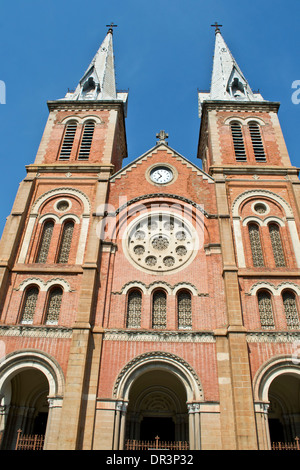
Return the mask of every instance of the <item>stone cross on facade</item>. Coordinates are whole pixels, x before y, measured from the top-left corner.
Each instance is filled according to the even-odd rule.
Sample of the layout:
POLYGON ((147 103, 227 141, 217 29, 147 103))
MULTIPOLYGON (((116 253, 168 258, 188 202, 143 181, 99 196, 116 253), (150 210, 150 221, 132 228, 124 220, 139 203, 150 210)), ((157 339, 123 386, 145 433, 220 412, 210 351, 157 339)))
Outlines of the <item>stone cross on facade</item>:
POLYGON ((158 138, 157 144, 159 143, 163 143, 167 144, 169 143, 165 140, 170 136, 163 130, 160 131, 160 132, 156 134, 156 138, 158 138))

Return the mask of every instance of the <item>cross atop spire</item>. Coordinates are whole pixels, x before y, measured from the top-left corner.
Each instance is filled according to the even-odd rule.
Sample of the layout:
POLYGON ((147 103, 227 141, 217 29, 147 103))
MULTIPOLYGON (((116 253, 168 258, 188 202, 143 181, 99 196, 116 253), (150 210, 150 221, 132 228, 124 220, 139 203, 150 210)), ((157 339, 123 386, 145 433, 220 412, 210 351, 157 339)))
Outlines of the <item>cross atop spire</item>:
POLYGON ((115 25, 113 22, 109 25, 107 25, 105 26, 109 28, 108 33, 114 34, 113 33, 113 28, 118 26, 119 25, 115 25))
POLYGON ((215 33, 220 32, 220 29, 218 29, 224 25, 221 25, 216 22, 212 25, 211 26, 211 27, 215 27, 215 33))

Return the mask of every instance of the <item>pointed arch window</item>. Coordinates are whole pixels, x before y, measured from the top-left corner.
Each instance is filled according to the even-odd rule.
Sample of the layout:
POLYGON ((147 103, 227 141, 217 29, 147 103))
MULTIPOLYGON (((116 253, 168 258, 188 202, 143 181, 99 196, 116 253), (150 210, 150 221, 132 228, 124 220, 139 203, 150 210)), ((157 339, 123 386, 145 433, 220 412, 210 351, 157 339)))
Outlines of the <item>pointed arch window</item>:
POLYGON ((262 248, 261 243, 259 226, 258 225, 254 223, 250 223, 248 226, 249 236, 252 255, 252 258, 254 267, 262 267, 264 266, 264 262, 262 248))
POLYGON ((258 304, 260 317, 261 325, 263 329, 270 329, 274 328, 274 323, 273 314, 272 303, 271 294, 267 291, 259 291, 257 296, 258 300, 258 304))
POLYGON ((278 225, 274 223, 270 223, 272 224, 269 224, 269 232, 272 246, 274 259, 276 267, 285 267, 286 264, 285 261, 284 253, 280 234, 280 229, 278 225))
POLYGON ((152 328, 158 329, 162 329, 166 328, 166 294, 163 290, 159 290, 154 292, 153 296, 152 315, 152 328))
POLYGON ((69 255, 71 247, 74 228, 74 221, 70 220, 64 223, 62 229, 62 234, 59 251, 57 263, 67 263, 69 259, 69 255))
POLYGON ((73 146, 75 136, 77 128, 77 122, 75 121, 71 121, 66 125, 63 142, 61 148, 59 158, 61 160, 68 160, 70 157, 73 146))
POLYGON ((295 293, 291 291, 285 291, 282 295, 283 302, 286 319, 288 328, 291 329, 300 329, 299 315, 298 312, 295 293))
POLYGON ((82 138, 79 152, 78 159, 82 160, 86 160, 89 159, 90 152, 94 131, 95 127, 95 123, 93 121, 89 121, 85 123, 83 130, 82 138))
POLYGON ((242 128, 239 122, 233 122, 230 124, 232 136, 234 148, 235 153, 236 161, 247 161, 242 129, 242 128))
POLYGON ((127 307, 127 328, 140 328, 141 324, 141 316, 142 300, 142 296, 141 292, 137 289, 131 291, 128 296, 127 307))
POLYGON ((260 127, 258 123, 251 121, 248 126, 250 133, 253 149, 255 158, 257 162, 261 162, 259 161, 265 162, 266 158, 263 144, 262 140, 260 127))
POLYGON ((47 261, 48 254, 52 237, 54 225, 54 221, 53 220, 49 220, 44 223, 41 237, 37 256, 36 261, 38 263, 46 263, 47 261))
POLYGON ((36 307, 39 291, 38 287, 34 286, 31 286, 26 289, 24 299, 21 316, 21 321, 19 321, 23 324, 32 324, 36 308, 36 307))
POLYGON ((48 304, 47 302, 46 319, 46 324, 58 324, 58 322, 61 306, 63 291, 61 287, 57 286, 57 287, 52 288, 49 293, 48 304))
POLYGON ((181 329, 190 329, 192 326, 192 313, 191 296, 190 292, 186 291, 180 291, 177 296, 177 308, 178 328, 181 329))

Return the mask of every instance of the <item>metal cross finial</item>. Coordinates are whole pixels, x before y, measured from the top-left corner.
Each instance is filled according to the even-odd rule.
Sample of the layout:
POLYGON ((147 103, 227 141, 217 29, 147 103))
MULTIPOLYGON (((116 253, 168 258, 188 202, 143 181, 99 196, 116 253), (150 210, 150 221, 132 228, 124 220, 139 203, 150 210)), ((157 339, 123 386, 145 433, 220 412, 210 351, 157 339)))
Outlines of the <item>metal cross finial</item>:
POLYGON ((216 22, 212 25, 210 26, 215 27, 215 33, 220 32, 220 29, 218 29, 224 25, 218 24, 218 22, 216 22))
POLYGON ((117 27, 117 24, 116 26, 113 22, 109 25, 107 25, 105 26, 109 28, 108 32, 111 33, 113 33, 113 27, 117 27))
POLYGON ((170 136, 163 130, 160 131, 160 132, 156 134, 156 137, 160 140, 156 143, 160 143, 163 142, 167 144, 169 143, 165 140, 170 136))

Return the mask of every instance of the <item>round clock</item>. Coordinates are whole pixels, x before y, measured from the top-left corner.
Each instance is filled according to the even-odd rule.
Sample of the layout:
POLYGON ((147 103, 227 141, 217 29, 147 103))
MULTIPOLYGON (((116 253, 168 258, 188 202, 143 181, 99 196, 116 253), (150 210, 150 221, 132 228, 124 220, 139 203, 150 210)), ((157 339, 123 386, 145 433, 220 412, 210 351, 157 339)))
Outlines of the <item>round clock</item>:
POLYGON ((168 183, 172 180, 173 176, 173 172, 170 168, 163 166, 159 166, 161 167, 156 167, 151 171, 150 176, 151 180, 155 183, 160 184, 164 184, 168 183))

